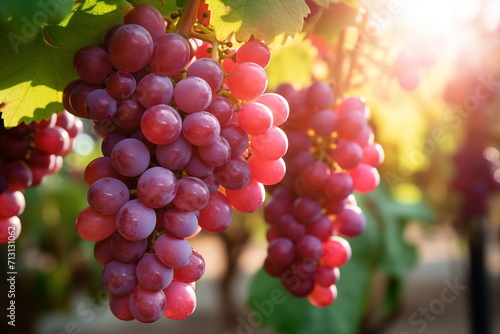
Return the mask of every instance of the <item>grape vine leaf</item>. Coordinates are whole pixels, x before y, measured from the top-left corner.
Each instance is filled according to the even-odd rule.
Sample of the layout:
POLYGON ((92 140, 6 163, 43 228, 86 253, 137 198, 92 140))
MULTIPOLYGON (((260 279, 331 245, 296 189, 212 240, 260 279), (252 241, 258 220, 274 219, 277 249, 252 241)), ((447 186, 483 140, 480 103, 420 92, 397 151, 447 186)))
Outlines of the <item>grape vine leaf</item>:
POLYGON ((220 41, 224 40, 234 33, 235 39, 239 42, 247 42, 253 35, 256 40, 262 40, 272 48, 275 48, 284 44, 289 37, 293 37, 302 30, 304 18, 310 11, 304 0, 206 0, 211 14, 211 18, 210 22, 215 28, 216 38, 220 41))
POLYGON ((62 91, 68 82, 76 77, 72 64, 73 55, 80 48, 86 45, 97 45, 101 40, 106 30, 122 21, 123 17, 132 7, 129 3, 123 0, 87 0, 75 9, 60 23, 56 25, 45 25, 43 35, 41 32, 33 42, 25 43, 26 37, 4 31, 0 33, 0 95, 0 102, 4 103, 1 115, 6 127, 12 127, 22 122, 38 121, 62 110, 62 91))
POLYGON ((178 1, 172 0, 128 0, 134 6, 140 3, 147 3, 157 8, 163 16, 164 18, 168 18, 172 13, 177 13, 180 8, 184 8, 187 0, 176 0, 178 1))

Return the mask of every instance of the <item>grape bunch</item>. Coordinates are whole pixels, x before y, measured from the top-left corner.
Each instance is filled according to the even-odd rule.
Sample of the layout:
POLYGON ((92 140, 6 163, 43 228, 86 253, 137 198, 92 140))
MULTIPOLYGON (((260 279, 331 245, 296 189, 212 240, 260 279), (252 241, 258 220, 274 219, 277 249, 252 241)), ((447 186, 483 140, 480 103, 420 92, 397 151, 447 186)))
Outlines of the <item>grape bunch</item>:
POLYGON ((27 124, 22 123, 12 128, 5 128, 3 119, 0 119, 0 243, 5 243, 17 239, 21 231, 21 223, 19 216, 23 213, 26 204, 22 190, 36 186, 43 182, 47 175, 56 173, 61 169, 63 162, 63 157, 71 152, 74 138, 83 131, 83 124, 81 120, 66 111, 59 114, 53 114, 49 119, 27 124))
POLYGON ((319 81, 299 91, 289 84, 283 84, 275 90, 290 102, 290 116, 283 126, 289 141, 289 149, 284 157, 287 167, 286 175, 280 183, 269 188, 273 198, 264 206, 264 217, 269 226, 267 233, 268 253, 264 263, 264 269, 270 276, 279 278, 286 289, 296 297, 306 297, 313 306, 324 307, 333 303, 337 296, 336 283, 339 279, 339 268, 351 258, 351 248, 346 238, 355 237, 362 233, 366 225, 365 217, 356 203, 353 192, 366 193, 375 189, 379 182, 379 175, 375 167, 383 161, 383 151, 380 145, 374 142, 373 132, 367 121, 369 110, 363 98, 353 97, 346 98, 333 109, 334 95, 327 84, 319 81))
POLYGON ((196 306, 195 282, 202 277, 206 266, 203 256, 191 247, 188 240, 203 230, 210 233, 220 233, 230 225, 233 208, 242 212, 254 212, 264 203, 264 186, 279 182, 285 175, 283 156, 287 148, 287 137, 279 127, 287 118, 289 111, 287 100, 274 93, 264 94, 267 86, 267 76, 263 68, 270 62, 270 51, 264 43, 254 40, 242 45, 234 54, 228 49, 217 52, 219 59, 196 57, 196 53, 207 56, 206 50, 196 51, 203 44, 179 33, 166 31, 165 20, 153 5, 139 4, 124 17, 124 23, 107 31, 102 45, 82 47, 74 56, 74 67, 80 78, 68 84, 63 95, 64 105, 72 114, 93 120, 95 132, 102 137, 102 156, 90 162, 83 175, 89 187, 87 197, 89 206, 82 210, 76 219, 76 230, 82 239, 95 242, 94 253, 97 261, 104 266, 101 277, 102 284, 110 294, 109 307, 118 319, 153 322, 164 316, 173 319, 189 318, 196 306), (219 64, 226 59, 233 68, 229 74, 219 64))

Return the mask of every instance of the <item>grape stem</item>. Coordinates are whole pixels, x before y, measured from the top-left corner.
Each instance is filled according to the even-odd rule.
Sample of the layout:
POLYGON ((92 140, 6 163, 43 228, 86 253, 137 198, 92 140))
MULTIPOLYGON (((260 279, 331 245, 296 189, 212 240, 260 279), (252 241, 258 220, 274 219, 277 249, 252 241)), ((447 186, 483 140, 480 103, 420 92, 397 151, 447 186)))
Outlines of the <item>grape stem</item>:
POLYGON ((221 43, 216 39, 214 31, 209 29, 200 23, 196 19, 197 13, 200 2, 200 0, 188 0, 185 7, 183 12, 174 31, 174 32, 187 37, 196 38, 208 42, 212 45, 212 58, 217 61, 219 57, 219 46, 221 43))

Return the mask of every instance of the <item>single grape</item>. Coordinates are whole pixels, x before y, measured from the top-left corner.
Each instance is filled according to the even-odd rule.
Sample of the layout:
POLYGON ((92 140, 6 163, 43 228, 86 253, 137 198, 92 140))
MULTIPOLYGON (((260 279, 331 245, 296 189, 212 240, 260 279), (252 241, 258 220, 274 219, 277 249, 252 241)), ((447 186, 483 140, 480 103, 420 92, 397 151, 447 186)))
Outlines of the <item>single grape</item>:
POLYGON ((230 160, 231 156, 231 147, 227 141, 224 137, 220 136, 211 144, 206 146, 200 146, 198 149, 201 158, 208 164, 215 167, 219 167, 224 165, 230 160))
POLYGON ((209 193, 208 189, 206 185, 203 181, 196 177, 184 177, 178 181, 177 186, 177 192, 172 202, 176 207, 182 210, 190 212, 199 210, 203 208, 207 203, 209 199, 209 193))
POLYGON ((86 104, 87 112, 91 118, 96 121, 102 121, 107 119, 111 119, 115 114, 117 109, 117 104, 115 99, 109 94, 107 90, 103 89, 98 89, 93 91, 88 94, 86 100, 86 104))
POLYGON ((194 234, 198 228, 198 219, 195 213, 186 211, 174 207, 167 209, 164 215, 162 220, 165 231, 171 235, 178 238, 186 238, 194 234))
POLYGON ((118 296, 114 295, 110 295, 109 300, 109 305, 110 309, 114 316, 121 320, 128 321, 135 319, 133 315, 131 314, 129 304, 129 294, 118 296))
POLYGON ((153 39, 147 30, 141 26, 136 24, 126 24, 117 28, 111 35, 109 45, 109 54, 112 64, 117 70, 131 73, 138 71, 147 65, 153 53, 153 39))
POLYGON ((111 153, 111 161, 115 170, 121 174, 126 176, 133 177, 140 175, 147 169, 150 161, 150 154, 145 144, 138 140, 133 138, 129 138, 123 140, 116 144, 111 153))
POLYGON ((172 82, 168 77, 158 75, 151 73, 144 76, 138 83, 136 92, 138 101, 146 108, 149 108, 159 104, 169 104, 173 97, 174 92, 174 88, 172 82))
POLYGON ((191 259, 192 255, 192 249, 187 240, 183 239, 176 238, 165 233, 159 236, 155 243, 154 248, 157 257, 167 266, 175 269, 184 267, 188 265, 191 259))
POLYGON ((190 49, 189 44, 185 38, 178 34, 172 33, 166 33, 157 38, 154 43, 154 49, 149 58, 149 64, 154 73, 163 76, 173 76, 181 72, 187 65, 190 59, 190 49))
POLYGON ((267 87, 267 74, 261 66, 252 62, 247 62, 236 65, 227 78, 227 85, 232 94, 238 99, 246 101, 254 100, 264 93, 267 87))
POLYGON ((85 46, 77 51, 73 59, 73 65, 77 73, 82 80, 91 84, 99 84, 103 83, 107 76, 111 74, 113 67, 109 55, 101 48, 94 46, 85 46))
POLYGON ((211 194, 208 202, 200 211, 198 219, 199 224, 202 229, 210 233, 219 233, 226 229, 231 222, 232 218, 232 209, 230 204, 226 197, 220 192, 216 191, 215 193, 211 194))
POLYGON ((164 314, 167 318, 178 320, 184 319, 190 316, 194 311, 196 307, 196 296, 193 288, 186 283, 174 280, 167 288, 163 290, 164 293, 168 302, 164 314))
POLYGON ((5 190, 0 195, 0 219, 6 219, 15 216, 21 215, 24 211, 26 203, 23 193, 19 191, 15 191, 5 190))
POLYGON ((176 105, 183 111, 187 113, 191 113, 203 111, 209 106, 212 96, 212 91, 210 85, 206 81, 199 77, 195 76, 189 76, 184 79, 180 80, 175 87, 173 94, 173 98, 176 105))
POLYGON ((256 100, 256 102, 260 103, 266 106, 271 110, 273 117, 273 125, 278 126, 282 125, 288 118, 290 112, 290 108, 288 103, 286 99, 282 96, 278 94, 274 93, 266 93, 259 96, 256 100))
POLYGON ((145 28, 150 34, 153 40, 155 40, 159 37, 165 34, 165 21, 162 16, 160 12, 153 6, 149 4, 145 3, 140 3, 135 5, 133 10, 125 15, 124 20, 124 24, 136 24, 141 26, 145 28))
POLYGON ((251 135, 256 135, 263 134, 269 130, 270 130, 273 123, 273 118, 272 113, 269 108, 264 105, 260 103, 254 102, 250 102, 243 105, 240 109, 238 113, 238 125, 247 133, 251 135))
POLYGON ((205 111, 199 111, 201 112, 196 112, 189 115, 185 118, 182 124, 182 132, 186 140, 190 143, 197 146, 207 146, 215 142, 220 135, 220 125, 216 117, 210 113, 205 111))
POLYGON ((136 286, 130 294, 129 299, 129 306, 130 312, 134 318, 143 323, 150 323, 159 320, 165 311, 167 302, 163 290, 151 290, 144 288, 141 284, 137 284, 136 286))
POLYGON ((251 176, 251 172, 250 167, 247 161, 243 158, 239 156, 233 156, 225 165, 216 168, 214 172, 216 181, 222 186, 227 189, 234 190, 240 189, 247 185, 249 181, 251 176))
POLYGON ((253 154, 248 160, 248 164, 250 168, 252 177, 257 181, 263 184, 268 185, 272 185, 276 184, 281 181, 284 177, 286 172, 286 166, 284 160, 281 158, 274 160, 268 160, 262 159, 257 155, 253 154))
POLYGON ((253 41, 249 41, 243 45, 237 50, 235 55, 236 63, 240 64, 246 62, 252 62, 257 64, 263 68, 267 67, 271 59, 271 54, 269 49, 265 43, 255 40, 251 40, 253 41))
POLYGON ((223 126, 228 123, 231 118, 233 114, 233 107, 231 103, 227 98, 220 96, 215 96, 211 101, 207 108, 204 110, 209 112, 215 116, 218 120, 220 125, 223 126))
POLYGON ((173 278, 174 270, 171 268, 163 264, 154 253, 147 253, 137 262, 136 274, 138 281, 145 289, 154 290, 161 290, 167 288, 171 283, 173 278))
POLYGON ((288 140, 286 135, 284 131, 278 127, 272 126, 269 130, 262 134, 253 136, 251 141, 250 148, 253 154, 257 155, 260 158, 266 160, 276 160, 284 156, 288 149, 288 140))
POLYGON ((79 213, 76 219, 75 229, 78 235, 83 239, 87 241, 96 242, 105 239, 113 234, 116 229, 116 219, 115 215, 104 215, 97 212, 90 207, 86 207, 79 213))
POLYGON ((87 194, 87 200, 90 206, 96 211, 102 214, 109 215, 116 214, 122 205, 128 202, 130 195, 127 186, 121 181, 117 179, 109 177, 105 177, 98 180, 91 185, 87 194))
POLYGON ((264 201, 265 197, 265 193, 264 186, 255 179, 251 178, 247 185, 241 189, 235 190, 226 190, 226 196, 232 207, 237 210, 244 213, 248 213, 253 212, 260 208, 264 201))
POLYGON ((109 94, 113 97, 119 99, 123 99, 128 98, 135 92, 137 85, 135 78, 129 73, 122 71, 116 71, 109 75, 106 80, 106 88, 109 94))
POLYGON ((128 294, 134 289, 137 284, 136 271, 136 264, 132 263, 123 263, 117 260, 113 260, 105 265, 101 275, 101 281, 103 286, 110 294, 119 296, 128 294))
POLYGON ((141 121, 141 129, 145 137, 154 144, 163 145, 173 142, 180 134, 183 127, 183 123, 179 114, 175 109, 168 105, 160 104, 151 107, 144 112, 141 121))
POLYGON ((186 141, 182 133, 181 132, 176 139, 170 143, 163 145, 158 145, 156 149, 156 158, 159 164, 164 167, 171 170, 177 170, 183 168, 189 161, 191 157, 192 153, 192 145, 186 141))
POLYGON ((197 60, 190 64, 186 73, 186 77, 198 77, 202 79, 208 83, 211 89, 214 95, 221 87, 224 78, 224 74, 222 69, 220 65, 214 60, 210 58, 202 58, 197 60))
POLYGON ((169 204, 174 198, 177 192, 177 179, 171 171, 162 167, 154 167, 145 171, 139 178, 137 184, 137 196, 143 204, 151 208, 160 208, 169 204))
POLYGON ((156 224, 156 215, 154 210, 146 206, 137 199, 133 199, 124 204, 119 210, 116 216, 116 229, 123 237, 129 240, 134 241, 145 239, 153 232, 156 224))

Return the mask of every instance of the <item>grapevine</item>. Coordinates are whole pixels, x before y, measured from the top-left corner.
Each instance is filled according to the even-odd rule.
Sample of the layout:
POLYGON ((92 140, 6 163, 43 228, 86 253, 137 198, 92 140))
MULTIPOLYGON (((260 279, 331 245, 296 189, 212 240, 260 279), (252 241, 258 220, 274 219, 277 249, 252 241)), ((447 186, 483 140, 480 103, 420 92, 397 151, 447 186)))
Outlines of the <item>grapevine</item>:
POLYGON ((273 198, 265 205, 264 216, 270 225, 267 232, 268 254, 263 267, 269 275, 280 278, 285 288, 294 296, 307 297, 310 303, 319 307, 325 307, 334 302, 337 296, 336 283, 340 277, 339 268, 347 262, 351 255, 351 249, 346 239, 360 235, 365 228, 366 220, 351 192, 367 193, 377 188, 380 178, 376 168, 384 159, 382 147, 375 143, 372 129, 366 121, 370 111, 363 98, 350 97, 343 100, 333 109, 334 95, 329 85, 318 81, 300 91, 285 83, 276 90, 290 101, 290 116, 283 127, 290 140, 290 147, 284 159, 288 168, 283 181, 272 187, 273 198))
POLYGON ((83 121, 64 110, 61 114, 54 114, 47 120, 40 122, 22 123, 12 128, 5 128, 3 120, 0 121, 0 243, 14 242, 19 236, 21 232, 21 222, 19 217, 24 211, 26 202, 22 191, 30 187, 34 187, 42 183, 48 175, 58 173, 63 165, 63 158, 71 152, 74 138, 83 131, 83 121))
POLYGON ((287 149, 287 139, 283 131, 278 128, 287 118, 289 110, 285 99, 275 94, 265 94, 267 78, 264 68, 270 62, 270 51, 264 43, 254 40, 239 48, 233 60, 225 57, 231 44, 214 42, 211 30, 194 22, 197 5, 189 3, 185 12, 168 33, 161 15, 154 7, 146 4, 138 5, 124 17, 124 23, 109 30, 100 46, 86 46, 77 51, 72 61, 79 78, 66 86, 63 101, 66 109, 73 114, 93 121, 95 132, 103 138, 102 156, 89 163, 83 176, 89 187, 87 197, 89 206, 82 210, 76 219, 76 231, 84 240, 95 242, 95 258, 104 266, 101 278, 103 286, 111 295, 109 307, 118 319, 153 322, 164 316, 173 319, 184 319, 191 315, 196 307, 195 282, 203 275, 205 268, 203 256, 190 246, 188 240, 203 230, 210 233, 220 233, 230 225, 233 208, 242 212, 255 212, 264 202, 264 185, 277 184, 285 175, 285 166, 282 158, 287 149), (195 49, 198 44, 190 35, 212 42, 211 58, 197 58, 195 49), (224 58, 233 62, 233 69, 227 75, 220 64, 224 58), (267 163, 253 163, 263 157, 267 163))

